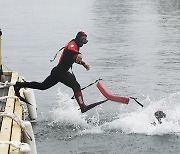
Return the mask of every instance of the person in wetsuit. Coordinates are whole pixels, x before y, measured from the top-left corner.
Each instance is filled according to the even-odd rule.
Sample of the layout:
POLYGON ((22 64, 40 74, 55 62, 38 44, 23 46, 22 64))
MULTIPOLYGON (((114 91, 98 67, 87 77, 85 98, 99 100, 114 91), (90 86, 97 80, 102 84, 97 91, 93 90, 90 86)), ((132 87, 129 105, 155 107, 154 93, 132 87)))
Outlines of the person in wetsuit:
POLYGON ((157 120, 158 120, 159 124, 163 124, 162 123, 161 119, 164 118, 166 118, 166 115, 163 111, 159 110, 155 112, 154 115, 157 120))
MULTIPOLYGON (((166 118, 166 114, 161 110, 159 110, 155 112, 154 115, 156 119, 157 119, 159 124, 162 124, 162 121, 160 121, 164 118, 166 118)), ((156 124, 155 120, 154 122, 150 123, 155 126, 156 124)))
POLYGON ((83 96, 80 85, 76 80, 76 79, 73 73, 70 73, 68 70, 73 67, 71 66, 75 63, 79 64, 83 66, 88 70, 90 69, 90 66, 83 61, 82 59, 82 55, 79 51, 82 46, 88 42, 86 33, 82 31, 78 32, 74 40, 73 38, 65 47, 62 54, 61 55, 57 66, 54 67, 51 71, 50 75, 42 82, 34 82, 36 81, 30 82, 18 82, 14 85, 15 93, 17 96, 21 97, 19 93, 20 88, 30 88, 34 89, 45 90, 50 88, 60 82, 71 88, 72 88, 75 97, 80 107, 82 113, 85 112, 86 112, 86 106, 84 102, 83 96))

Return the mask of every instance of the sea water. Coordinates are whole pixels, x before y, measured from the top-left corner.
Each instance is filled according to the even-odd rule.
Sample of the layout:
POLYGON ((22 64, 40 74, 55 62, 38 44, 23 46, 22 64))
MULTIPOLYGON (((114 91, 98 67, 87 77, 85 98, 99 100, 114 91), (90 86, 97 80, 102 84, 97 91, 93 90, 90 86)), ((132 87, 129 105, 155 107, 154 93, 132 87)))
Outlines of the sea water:
MULTIPOLYGON (((129 105, 109 101, 83 114, 80 111, 76 101, 71 99, 73 94, 72 90, 60 83, 50 89, 43 91, 35 90, 36 99, 38 108, 38 119, 36 123, 32 123, 36 139, 38 154, 125 154, 152 154, 156 153, 161 154, 178 154, 180 150, 179 146, 180 142, 180 90, 179 92, 180 82, 180 4, 179 0, 134 0, 130 1, 124 0, 76 0, 72 1, 68 0, 40 0, 36 1, 20 0, 16 1, 10 0, 0 0, 0 27, 3 32, 3 65, 4 70, 16 70, 28 81, 43 81, 49 74, 51 70, 58 62, 58 58, 52 63, 49 62, 54 56, 57 51, 75 37, 76 33, 80 30, 86 31, 89 40, 88 44, 84 45, 80 51, 83 55, 84 60, 90 64, 91 69, 87 72, 82 66, 74 65, 73 68, 74 73, 81 86, 83 87, 96 80, 102 78, 107 87, 116 95, 127 97, 137 97, 139 102, 143 104, 143 108, 137 104, 134 100, 130 100, 129 105), (166 114, 166 119, 162 120, 162 125, 158 124, 154 127, 151 123, 156 120, 153 113, 159 110, 163 110, 166 114)), ((83 91, 86 104, 90 104, 105 99, 101 94, 95 84, 83 91)))

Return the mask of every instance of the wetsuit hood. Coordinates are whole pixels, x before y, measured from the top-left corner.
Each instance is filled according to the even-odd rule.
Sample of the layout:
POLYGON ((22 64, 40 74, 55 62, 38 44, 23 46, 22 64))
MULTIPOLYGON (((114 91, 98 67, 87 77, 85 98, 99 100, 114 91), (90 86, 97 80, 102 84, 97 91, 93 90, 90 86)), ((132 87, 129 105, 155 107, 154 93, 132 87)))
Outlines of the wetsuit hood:
POLYGON ((81 31, 79 31, 76 36, 74 40, 75 40, 75 41, 78 46, 78 47, 82 47, 84 45, 82 44, 86 44, 88 42, 87 38, 87 34, 85 32, 81 31))

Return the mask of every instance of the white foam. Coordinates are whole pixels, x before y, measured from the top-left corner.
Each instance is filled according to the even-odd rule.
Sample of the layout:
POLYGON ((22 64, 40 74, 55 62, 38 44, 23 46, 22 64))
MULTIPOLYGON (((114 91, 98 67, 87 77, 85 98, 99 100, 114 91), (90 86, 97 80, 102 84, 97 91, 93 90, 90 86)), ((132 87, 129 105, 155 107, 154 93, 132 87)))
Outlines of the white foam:
POLYGON ((122 130, 122 132, 127 133, 140 133, 150 135, 154 135, 171 134, 171 133, 175 134, 179 134, 180 132, 180 124, 179 126, 180 118, 180 113, 179 115, 180 107, 180 93, 176 93, 171 95, 167 98, 165 98, 161 100, 153 102, 154 101, 150 101, 148 105, 141 110, 135 111, 130 113, 120 114, 118 118, 115 120, 111 122, 107 123, 105 123, 103 127, 106 129, 115 129, 122 130), (158 123, 154 117, 154 112, 160 109, 163 110, 166 114, 167 118, 162 120, 163 124, 158 124, 154 127, 151 123, 155 120, 157 124, 158 123))
MULTIPOLYGON (((60 89, 58 89, 58 107, 54 108, 52 112, 53 122, 55 123, 60 122, 73 124, 81 127, 78 132, 78 134, 85 134, 90 133, 94 134, 98 133, 102 133, 106 131, 111 131, 115 130, 120 131, 124 133, 137 133, 150 135, 154 135, 171 134, 171 133, 179 135, 180 131, 180 113, 179 115, 180 107, 180 93, 178 92, 170 95, 166 98, 161 99, 157 101, 151 101, 148 97, 141 102, 145 107, 141 109, 135 109, 134 111, 130 111, 125 113, 120 111, 118 117, 111 117, 112 120, 110 122, 106 122, 100 123, 101 118, 99 112, 100 107, 96 107, 96 112, 92 115, 88 115, 89 112, 82 114, 78 108, 77 102, 73 100, 66 94, 62 93, 60 89), (163 119, 163 124, 158 124, 154 127, 151 123, 156 120, 153 114, 159 109, 163 110, 166 114, 166 119, 163 119)), ((102 115, 106 117, 106 114, 102 115)), ((124 106, 127 108, 129 106, 124 106)))
POLYGON ((79 135, 91 133, 92 134, 98 133, 102 133, 103 131, 99 123, 99 108, 96 108, 95 113, 91 116, 90 117, 87 113, 83 113, 83 115, 79 109, 78 111, 79 107, 76 101, 71 99, 72 98, 68 95, 62 92, 63 91, 59 88, 57 94, 58 104, 51 112, 50 110, 52 117, 52 121, 50 124, 50 125, 54 123, 62 123, 71 124, 78 127, 76 128, 79 128, 78 133, 79 135))
POLYGON ((80 110, 78 110, 79 108, 74 100, 71 99, 68 95, 61 92, 60 87, 58 90, 58 95, 57 93, 58 102, 57 100, 58 105, 51 111, 53 120, 53 123, 58 123, 56 122, 63 123, 67 123, 75 125, 80 125, 84 127, 87 127, 87 122, 85 121, 86 115, 87 114, 81 114, 80 110))

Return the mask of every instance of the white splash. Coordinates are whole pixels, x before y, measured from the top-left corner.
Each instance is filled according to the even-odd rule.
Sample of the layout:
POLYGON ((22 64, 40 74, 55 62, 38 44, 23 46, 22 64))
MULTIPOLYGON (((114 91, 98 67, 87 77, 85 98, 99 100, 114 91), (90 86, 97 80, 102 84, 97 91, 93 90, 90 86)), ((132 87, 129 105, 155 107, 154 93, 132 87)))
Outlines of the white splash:
POLYGON ((99 123, 99 111, 100 105, 97 109, 96 107, 95 113, 91 116, 88 115, 88 113, 81 113, 81 111, 80 111, 76 101, 71 99, 72 98, 68 95, 62 92, 60 88, 59 87, 57 95, 58 101, 58 106, 55 107, 51 112, 52 121, 50 124, 50 125, 53 123, 62 123, 71 124, 75 126, 77 126, 77 128, 82 128, 78 130, 78 134, 82 135, 83 134, 91 134, 102 133, 103 131, 99 123))
MULTIPOLYGON (((96 107, 95 113, 90 117, 88 112, 82 114, 78 108, 77 102, 73 100, 66 94, 62 93, 60 89, 58 89, 58 107, 54 108, 52 112, 53 122, 61 122, 73 124, 82 127, 78 130, 78 134, 92 134, 103 133, 107 131, 114 131, 112 130, 120 131, 124 133, 137 133, 149 135, 154 135, 173 134, 180 135, 180 113, 179 115, 180 107, 180 92, 172 94, 166 98, 156 101, 151 101, 148 97, 141 102, 145 107, 141 109, 135 109, 132 113, 132 110, 125 113, 120 111, 118 117, 111 117, 112 121, 108 122, 104 121, 103 123, 99 123, 101 118, 99 108, 101 111, 101 107, 96 107), (155 121, 158 123, 154 117, 154 113, 159 109, 163 110, 166 114, 166 118, 162 120, 163 124, 158 124, 155 126, 151 123, 155 121)), ((106 114, 102 115, 106 117, 106 114)))
POLYGON ((77 109, 79 109, 79 108, 75 101, 71 99, 68 95, 61 92, 60 87, 58 90, 58 106, 57 106, 53 109, 52 114, 53 122, 55 123, 59 122, 64 123, 69 123, 75 125, 80 125, 84 127, 86 127, 88 126, 86 120, 85 122, 86 114, 81 114, 81 111, 77 109))
POLYGON ((176 93, 171 95, 170 94, 169 98, 165 98, 161 100, 155 102, 148 100, 150 101, 148 105, 141 110, 135 111, 130 113, 120 114, 114 121, 107 123, 104 124, 103 128, 105 129, 109 129, 122 130, 122 132, 127 133, 138 133, 150 135, 154 135, 173 134, 177 134, 177 136, 180 132, 180 113, 179 115, 180 107, 180 93, 176 93), (166 118, 162 120, 163 124, 157 124, 156 126, 152 125, 152 121, 158 123, 154 117, 154 113, 159 109, 163 110, 166 114, 166 118))

